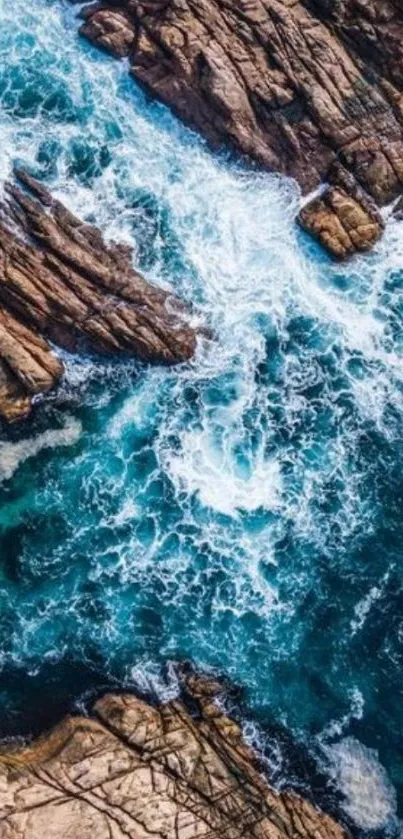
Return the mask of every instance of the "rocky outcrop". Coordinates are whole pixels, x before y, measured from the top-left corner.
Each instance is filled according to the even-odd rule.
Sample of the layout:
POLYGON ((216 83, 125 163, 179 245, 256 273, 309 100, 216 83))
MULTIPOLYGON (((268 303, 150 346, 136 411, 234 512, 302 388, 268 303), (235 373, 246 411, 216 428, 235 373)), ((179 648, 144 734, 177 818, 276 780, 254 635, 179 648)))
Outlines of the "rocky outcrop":
POLYGON ((371 249, 384 227, 383 219, 375 204, 366 194, 348 171, 339 164, 334 164, 327 177, 331 185, 324 190, 320 196, 310 201, 299 213, 299 223, 303 228, 317 239, 336 258, 343 259, 357 252, 364 252, 371 249))
POLYGON ((230 147, 267 168, 295 177, 306 194, 328 178, 329 169, 336 160, 342 163, 365 193, 364 205, 355 187, 353 193, 331 189, 324 203, 309 206, 310 224, 303 224, 314 231, 335 256, 341 257, 356 250, 366 250, 382 233, 382 225, 373 217, 369 223, 366 204, 370 198, 379 205, 390 203, 403 189, 403 5, 400 0, 143 0, 106 0, 83 8, 81 34, 119 57, 128 57, 132 74, 145 88, 173 109, 185 122, 199 131, 215 148, 230 147))
POLYGON ((13 184, 6 185, 6 197, 0 204, 0 415, 10 421, 24 417, 29 413, 33 397, 50 389, 57 383, 63 371, 62 362, 55 356, 50 342, 70 350, 83 349, 91 351, 133 355, 143 360, 155 363, 173 364, 190 359, 195 349, 195 331, 187 324, 184 306, 172 295, 147 283, 132 267, 130 248, 112 243, 106 244, 97 228, 83 223, 52 197, 43 186, 26 173, 19 172, 18 177, 25 190, 13 184))
POLYGON ((132 695, 108 695, 96 703, 91 718, 68 718, 52 732, 29 747, 0 755, 0 839, 147 839, 155 836, 161 839, 346 839, 346 831, 332 819, 292 792, 275 792, 259 772, 254 753, 243 742, 239 726, 220 711, 213 697, 220 686, 191 676, 185 689, 192 702, 193 714, 189 710, 189 703, 177 700, 156 708, 132 695))

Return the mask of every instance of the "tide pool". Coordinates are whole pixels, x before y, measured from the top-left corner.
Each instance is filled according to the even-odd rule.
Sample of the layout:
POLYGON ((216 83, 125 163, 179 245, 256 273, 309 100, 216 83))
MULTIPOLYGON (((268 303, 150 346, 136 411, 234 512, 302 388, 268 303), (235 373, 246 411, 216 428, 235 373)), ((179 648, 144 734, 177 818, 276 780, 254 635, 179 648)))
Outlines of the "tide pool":
MULTIPOLYGON (((216 157, 159 104, 151 102, 128 77, 126 67, 78 40, 72 6, 56 0, 0 2, 0 176, 3 184, 15 163, 24 164, 79 216, 99 226, 107 237, 133 246, 136 266, 153 282, 173 289, 195 305, 194 319, 211 327, 215 341, 200 344, 195 361, 174 369, 150 368, 138 363, 64 355, 67 373, 59 391, 38 402, 33 418, 19 428, 0 429, 0 737, 32 733, 103 687, 140 687, 165 698, 177 690, 171 662, 188 658, 200 668, 219 672, 244 689, 245 730, 264 742, 267 729, 283 727, 309 750, 318 767, 343 795, 342 807, 359 829, 397 836, 403 805, 403 445, 403 225, 392 221, 376 251, 342 265, 333 264, 293 223, 301 199, 296 184, 281 177, 250 170, 224 156, 216 157)), ((275 758, 277 778, 283 781, 281 749, 275 758)))

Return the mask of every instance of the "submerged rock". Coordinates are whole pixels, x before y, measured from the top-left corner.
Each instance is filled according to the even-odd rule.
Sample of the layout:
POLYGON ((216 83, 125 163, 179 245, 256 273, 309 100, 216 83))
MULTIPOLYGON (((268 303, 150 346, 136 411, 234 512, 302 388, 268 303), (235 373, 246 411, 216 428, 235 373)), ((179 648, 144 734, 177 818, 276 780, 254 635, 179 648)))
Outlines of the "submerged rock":
POLYGON ((259 771, 255 754, 243 741, 239 726, 221 711, 215 702, 216 684, 194 677, 185 686, 195 708, 192 716, 183 700, 177 700, 155 707, 132 695, 108 695, 96 703, 91 718, 67 718, 51 733, 29 747, 0 754, 0 839, 76 839, 145 839, 152 836, 167 839, 320 839, 346 839, 346 831, 329 816, 292 792, 275 792, 259 771))
MULTIPOLYGON (((403 9, 401 3, 386 0, 221 0, 109 0, 84 7, 81 33, 94 43, 128 59, 132 74, 145 88, 173 109, 186 123, 200 132, 214 148, 230 147, 266 168, 295 177, 306 194, 328 178, 329 167, 338 159, 347 167, 353 178, 379 206, 391 201, 402 191, 403 181, 403 9)), ((331 252, 340 257, 370 247, 382 233, 382 225, 368 216, 362 201, 349 190, 330 190, 323 204, 312 207, 315 223, 304 223, 331 252)))
POLYGON ((56 384, 63 372, 62 363, 55 356, 49 341, 73 351, 80 347, 99 352, 132 354, 142 360, 155 363, 174 364, 190 359, 195 349, 195 331, 187 324, 184 306, 172 295, 146 282, 132 267, 130 248, 112 243, 106 244, 99 230, 82 222, 51 196, 43 186, 25 172, 17 172, 18 179, 35 197, 13 184, 6 185, 6 197, 0 205, 0 415, 10 421, 28 416, 33 396, 47 391, 56 384))

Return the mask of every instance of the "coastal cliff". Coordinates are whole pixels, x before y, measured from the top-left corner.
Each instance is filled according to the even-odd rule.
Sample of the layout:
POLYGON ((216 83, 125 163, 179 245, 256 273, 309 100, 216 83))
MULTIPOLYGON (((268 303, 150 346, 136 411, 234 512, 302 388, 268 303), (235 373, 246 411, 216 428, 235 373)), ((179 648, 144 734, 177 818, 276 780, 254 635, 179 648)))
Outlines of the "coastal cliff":
POLYGON ((296 178, 305 194, 327 181, 324 195, 305 206, 298 221, 339 259, 355 252, 369 250, 381 234, 384 226, 376 207, 388 204, 401 193, 403 182, 403 36, 403 6, 400 0, 234 0, 108 0, 83 7, 80 34, 118 57, 128 59, 131 73, 150 93, 169 106, 186 123, 201 133, 214 148, 230 147, 265 168, 296 178))
POLYGON ((47 391, 57 384, 63 372, 62 362, 53 354, 52 343, 74 352, 78 349, 134 356, 145 361, 172 365, 190 359, 195 349, 195 331, 186 323, 184 306, 171 294, 147 283, 132 267, 130 248, 112 243, 106 244, 98 230, 75 217, 38 182, 26 173, 20 171, 17 178, 35 198, 14 184, 6 184, 6 196, 0 205, 0 415, 8 421, 24 418, 30 413, 33 396, 47 391))
POLYGON ((331 818, 293 792, 275 792, 259 771, 255 754, 243 741, 240 727, 221 711, 214 696, 221 691, 220 684, 191 675, 185 682, 187 701, 177 700, 155 707, 132 695, 107 695, 96 703, 91 718, 72 717, 65 720, 51 733, 27 748, 0 754, 0 839, 74 839, 148 839, 152 836, 166 839, 288 839, 347 839, 348 833, 331 818))

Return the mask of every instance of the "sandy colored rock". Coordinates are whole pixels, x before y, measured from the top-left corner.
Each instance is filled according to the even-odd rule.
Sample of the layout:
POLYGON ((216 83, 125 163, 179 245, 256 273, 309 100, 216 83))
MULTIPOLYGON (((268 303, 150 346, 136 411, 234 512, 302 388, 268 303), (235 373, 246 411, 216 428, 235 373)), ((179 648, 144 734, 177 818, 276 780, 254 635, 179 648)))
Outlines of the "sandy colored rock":
POLYGON ((320 241, 323 246, 337 259, 343 259, 357 252, 369 251, 380 237, 384 228, 383 220, 374 202, 359 186, 351 175, 341 165, 335 165, 330 171, 329 176, 332 183, 320 196, 307 203, 299 215, 299 221, 302 227, 320 241))
POLYGON ((32 397, 53 387, 62 375, 63 367, 48 341, 73 351, 78 348, 98 352, 132 355, 152 363, 174 364, 190 359, 195 349, 195 332, 187 323, 184 307, 174 296, 149 284, 133 268, 129 248, 111 243, 106 245, 100 232, 94 227, 84 224, 51 196, 43 186, 23 171, 17 174, 26 190, 9 183, 6 189, 6 198, 0 205, 0 415, 9 420, 23 418, 29 413, 32 397))
POLYGON ((26 390, 19 381, 7 364, 0 358, 0 415, 10 423, 28 417, 31 409, 31 401, 26 390))
MULTIPOLYGON (((327 178, 332 162, 341 161, 353 177, 378 204, 385 204, 401 193, 403 184, 403 6, 389 0, 219 0, 109 0, 86 7, 80 32, 91 41, 117 54, 128 56, 132 74, 149 91, 174 110, 177 115, 203 135, 214 148, 231 147, 264 167, 295 177, 307 193, 327 178)), ((354 195, 351 205, 340 192, 331 191, 322 212, 321 229, 330 228, 329 236, 321 235, 322 244, 337 242, 336 250, 349 254, 376 240, 374 225, 361 215, 354 195), (356 235, 349 236, 346 216, 355 217, 356 235)))
POLYGON ((223 714, 215 704, 211 687, 204 689, 199 678, 192 686, 199 713, 191 715, 185 702, 177 700, 157 708, 131 695, 107 695, 95 705, 92 718, 70 718, 61 723, 53 732, 26 749, 0 755, 0 839, 148 839, 152 836, 169 839, 346 839, 346 831, 331 818, 292 792, 277 793, 259 772, 253 751, 244 744, 238 725, 223 714))

